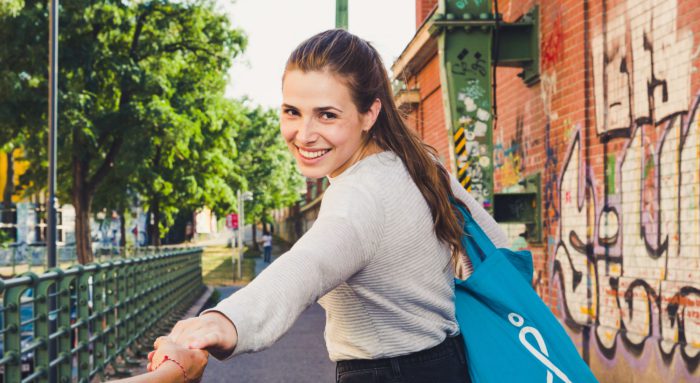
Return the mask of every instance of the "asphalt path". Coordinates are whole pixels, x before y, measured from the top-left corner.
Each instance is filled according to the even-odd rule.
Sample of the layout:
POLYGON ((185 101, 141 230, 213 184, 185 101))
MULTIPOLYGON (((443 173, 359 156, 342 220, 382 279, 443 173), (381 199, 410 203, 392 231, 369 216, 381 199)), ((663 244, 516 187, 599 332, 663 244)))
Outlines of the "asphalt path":
MULTIPOLYGON (((226 361, 219 361, 211 356, 202 381, 204 383, 245 383, 249 382, 262 383, 284 383, 335 382, 335 364, 329 360, 323 337, 325 322, 325 315, 323 310, 318 304, 314 304, 301 314, 299 318, 290 330, 277 342, 269 348, 261 352, 241 355, 226 361)), ((238 288, 236 287, 218 288, 221 293, 222 300, 238 288)))

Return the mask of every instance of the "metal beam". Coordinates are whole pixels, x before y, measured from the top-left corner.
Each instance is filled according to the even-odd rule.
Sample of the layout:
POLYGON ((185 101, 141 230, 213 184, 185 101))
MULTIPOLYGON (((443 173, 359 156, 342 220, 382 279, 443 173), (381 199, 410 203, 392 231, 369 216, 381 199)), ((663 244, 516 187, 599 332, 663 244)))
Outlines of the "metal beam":
POLYGON ((335 23, 336 28, 348 30, 348 0, 336 0, 336 25, 335 23))
POLYGON ((492 85, 492 24, 491 2, 473 1, 475 2, 441 0, 431 29, 438 37, 438 50, 441 62, 440 71, 447 127, 453 154, 454 168, 460 182, 487 211, 491 211, 493 200, 493 148, 492 85))

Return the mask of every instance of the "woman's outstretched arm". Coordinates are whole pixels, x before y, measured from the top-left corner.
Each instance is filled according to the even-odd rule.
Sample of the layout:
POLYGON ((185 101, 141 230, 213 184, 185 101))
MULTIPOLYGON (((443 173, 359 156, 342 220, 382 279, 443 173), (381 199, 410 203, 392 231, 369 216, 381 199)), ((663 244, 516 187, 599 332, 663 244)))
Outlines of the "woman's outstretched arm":
POLYGON ((208 359, 208 354, 205 350, 187 349, 171 341, 164 337, 159 337, 154 344, 155 351, 152 351, 148 356, 149 361, 147 369, 148 373, 119 380, 113 383, 135 383, 158 382, 167 383, 196 382, 200 380, 206 366, 208 359))
POLYGON ((168 338, 185 346, 205 349, 219 359, 225 359, 242 353, 259 351, 273 344, 291 327, 303 310, 334 288, 348 279, 369 264, 382 237, 384 214, 383 205, 372 187, 348 182, 342 185, 334 184, 325 193, 319 215, 312 228, 301 237, 289 251, 279 258, 246 286, 220 302, 215 308, 206 311, 198 317, 177 322, 168 338))

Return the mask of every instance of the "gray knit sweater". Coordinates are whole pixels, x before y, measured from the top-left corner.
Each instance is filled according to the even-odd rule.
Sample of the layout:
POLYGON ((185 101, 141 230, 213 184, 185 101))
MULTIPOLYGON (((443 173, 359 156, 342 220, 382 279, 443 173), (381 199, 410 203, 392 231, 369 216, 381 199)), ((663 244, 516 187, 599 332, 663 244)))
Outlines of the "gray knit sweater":
MULTIPOLYGON (((233 355, 261 350, 271 345, 287 331, 305 308, 318 300, 326 312, 325 339, 331 360, 370 359, 398 356, 432 347, 459 331, 455 318, 453 295, 453 269, 450 264, 450 249, 436 237, 428 205, 399 158, 393 152, 383 152, 366 157, 333 179, 324 195, 319 215, 312 227, 291 249, 268 267, 248 285, 220 303, 213 309, 226 315, 236 326, 239 338, 233 355)), ((467 204, 475 219, 498 247, 507 246, 507 238, 495 222, 453 177, 452 185, 455 196, 467 204)))

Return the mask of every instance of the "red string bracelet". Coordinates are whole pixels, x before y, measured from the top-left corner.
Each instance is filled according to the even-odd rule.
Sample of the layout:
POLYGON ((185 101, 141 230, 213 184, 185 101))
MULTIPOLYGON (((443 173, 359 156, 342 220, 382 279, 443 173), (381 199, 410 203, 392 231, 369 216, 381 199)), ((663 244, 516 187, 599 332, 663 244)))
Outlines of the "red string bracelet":
POLYGON ((188 381, 188 377, 185 369, 177 360, 170 358, 166 355, 165 354, 163 361, 160 363, 156 369, 159 368, 160 368, 161 365, 167 361, 171 361, 175 363, 181 370, 183 373, 183 375, 186 383, 188 381))

